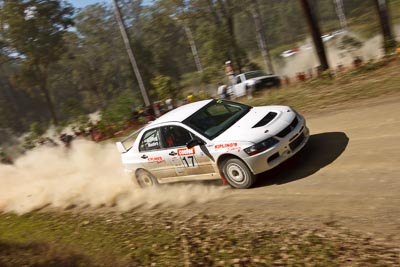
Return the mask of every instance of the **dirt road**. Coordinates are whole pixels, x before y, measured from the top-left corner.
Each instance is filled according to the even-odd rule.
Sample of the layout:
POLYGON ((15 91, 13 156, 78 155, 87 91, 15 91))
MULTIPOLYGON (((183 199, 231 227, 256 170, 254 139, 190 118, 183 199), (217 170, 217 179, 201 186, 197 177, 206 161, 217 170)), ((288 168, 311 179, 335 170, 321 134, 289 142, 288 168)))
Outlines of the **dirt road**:
POLYGON ((364 233, 370 233, 390 239, 396 242, 400 240, 400 96, 364 101, 344 109, 327 112, 321 115, 315 114, 308 116, 308 124, 312 134, 309 143, 301 153, 288 162, 274 170, 261 175, 254 188, 247 190, 234 190, 225 198, 202 205, 192 205, 183 209, 199 212, 224 214, 229 216, 239 214, 244 215, 246 219, 260 221, 275 221, 280 224, 285 223, 295 223, 310 224, 333 223, 364 233))
MULTIPOLYGON (((59 243, 62 252, 64 243, 96 255, 114 255, 122 260, 130 259, 132 263, 119 266, 149 266, 155 263, 165 266, 185 265, 226 266, 270 265, 373 266, 400 266, 400 93, 389 96, 333 106, 318 113, 305 114, 312 135, 306 147, 292 159, 275 169, 261 175, 254 188, 246 190, 237 190, 226 187, 181 184, 144 190, 133 188, 127 177, 116 172, 121 160, 114 156, 115 147, 107 144, 103 146, 89 142, 80 142, 70 150, 47 148, 21 158, 15 165, 0 167, 3 189, 0 193, 0 210, 21 212, 38 211, 21 216, 5 213, 0 214, 0 246, 8 249, 0 252, 0 259, 12 266, 28 265, 39 258, 36 250, 27 251, 16 239, 25 242, 40 241, 40 251, 49 251, 47 241, 59 243)), ((44 256, 59 259, 59 254, 76 258, 75 253, 59 253, 44 256)), ((115 257, 107 259, 115 265, 115 257)), ((98 259, 104 266, 104 259, 98 259)))

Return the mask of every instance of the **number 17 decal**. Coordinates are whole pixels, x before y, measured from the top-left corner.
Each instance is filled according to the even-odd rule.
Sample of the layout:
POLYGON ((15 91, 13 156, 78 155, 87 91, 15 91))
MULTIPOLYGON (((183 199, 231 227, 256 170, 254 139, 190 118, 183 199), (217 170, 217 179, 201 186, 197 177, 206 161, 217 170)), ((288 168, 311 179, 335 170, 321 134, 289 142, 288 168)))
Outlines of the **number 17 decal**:
POLYGON ((197 162, 194 156, 183 156, 185 157, 181 157, 182 162, 185 168, 186 167, 197 167, 197 162))

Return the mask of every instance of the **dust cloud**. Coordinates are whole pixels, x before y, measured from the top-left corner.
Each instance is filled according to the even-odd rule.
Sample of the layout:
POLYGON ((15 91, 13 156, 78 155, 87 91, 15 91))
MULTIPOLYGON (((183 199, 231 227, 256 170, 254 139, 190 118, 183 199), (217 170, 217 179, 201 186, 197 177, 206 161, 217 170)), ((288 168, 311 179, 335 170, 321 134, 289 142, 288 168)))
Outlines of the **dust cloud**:
POLYGON ((84 208, 111 207, 116 210, 125 211, 138 207, 171 206, 182 206, 192 203, 202 203, 220 198, 227 194, 226 187, 200 184, 179 184, 157 188, 145 189, 135 188, 134 184, 123 170, 119 154, 114 144, 98 144, 84 140, 75 140, 71 148, 67 149, 63 147, 40 147, 28 152, 16 160, 14 165, 0 165, 0 212, 13 212, 21 214, 48 206, 48 207, 64 209, 73 207, 84 208))
MULTIPOLYGON (((343 65, 345 68, 351 66, 355 57, 361 57, 364 62, 371 60, 375 60, 383 57, 384 53, 382 47, 382 36, 378 35, 374 37, 364 41, 357 35, 349 31, 346 35, 360 41, 363 45, 358 49, 340 49, 340 42, 344 35, 338 36, 324 43, 328 61, 331 69, 335 69, 339 65, 343 65)), ((289 77, 294 77, 299 72, 303 72, 307 73, 311 70, 315 75, 315 68, 319 65, 319 61, 309 38, 305 42, 299 45, 301 51, 294 55, 277 61, 277 73, 280 75, 285 75, 289 77)))

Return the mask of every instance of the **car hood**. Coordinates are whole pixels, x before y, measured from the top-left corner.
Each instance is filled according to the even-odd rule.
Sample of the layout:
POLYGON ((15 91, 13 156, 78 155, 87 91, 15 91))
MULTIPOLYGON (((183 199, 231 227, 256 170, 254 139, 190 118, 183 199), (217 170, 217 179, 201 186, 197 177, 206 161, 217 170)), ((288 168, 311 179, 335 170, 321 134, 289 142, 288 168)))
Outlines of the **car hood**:
POLYGON ((249 141, 255 143, 275 135, 290 124, 296 115, 296 114, 290 107, 284 106, 262 106, 260 107, 254 107, 243 117, 228 129, 213 140, 216 143, 228 141, 249 141))

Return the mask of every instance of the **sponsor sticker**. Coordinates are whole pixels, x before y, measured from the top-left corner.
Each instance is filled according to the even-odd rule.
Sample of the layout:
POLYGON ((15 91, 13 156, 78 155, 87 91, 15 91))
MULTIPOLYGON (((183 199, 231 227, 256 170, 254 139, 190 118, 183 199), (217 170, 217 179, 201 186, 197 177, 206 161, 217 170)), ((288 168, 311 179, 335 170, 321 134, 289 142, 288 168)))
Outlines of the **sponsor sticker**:
POLYGON ((181 148, 177 150, 178 156, 187 156, 194 155, 195 153, 195 149, 193 148, 189 149, 187 148, 181 148))
POLYGON ((215 149, 219 149, 228 148, 228 149, 237 147, 239 145, 235 142, 231 142, 233 143, 217 144, 214 146, 215 149))
POLYGON ((148 161, 163 161, 163 157, 161 156, 157 156, 155 157, 150 157, 149 156, 148 161))
POLYGON ((240 152, 241 148, 242 147, 229 147, 231 148, 227 148, 227 152, 240 152))

